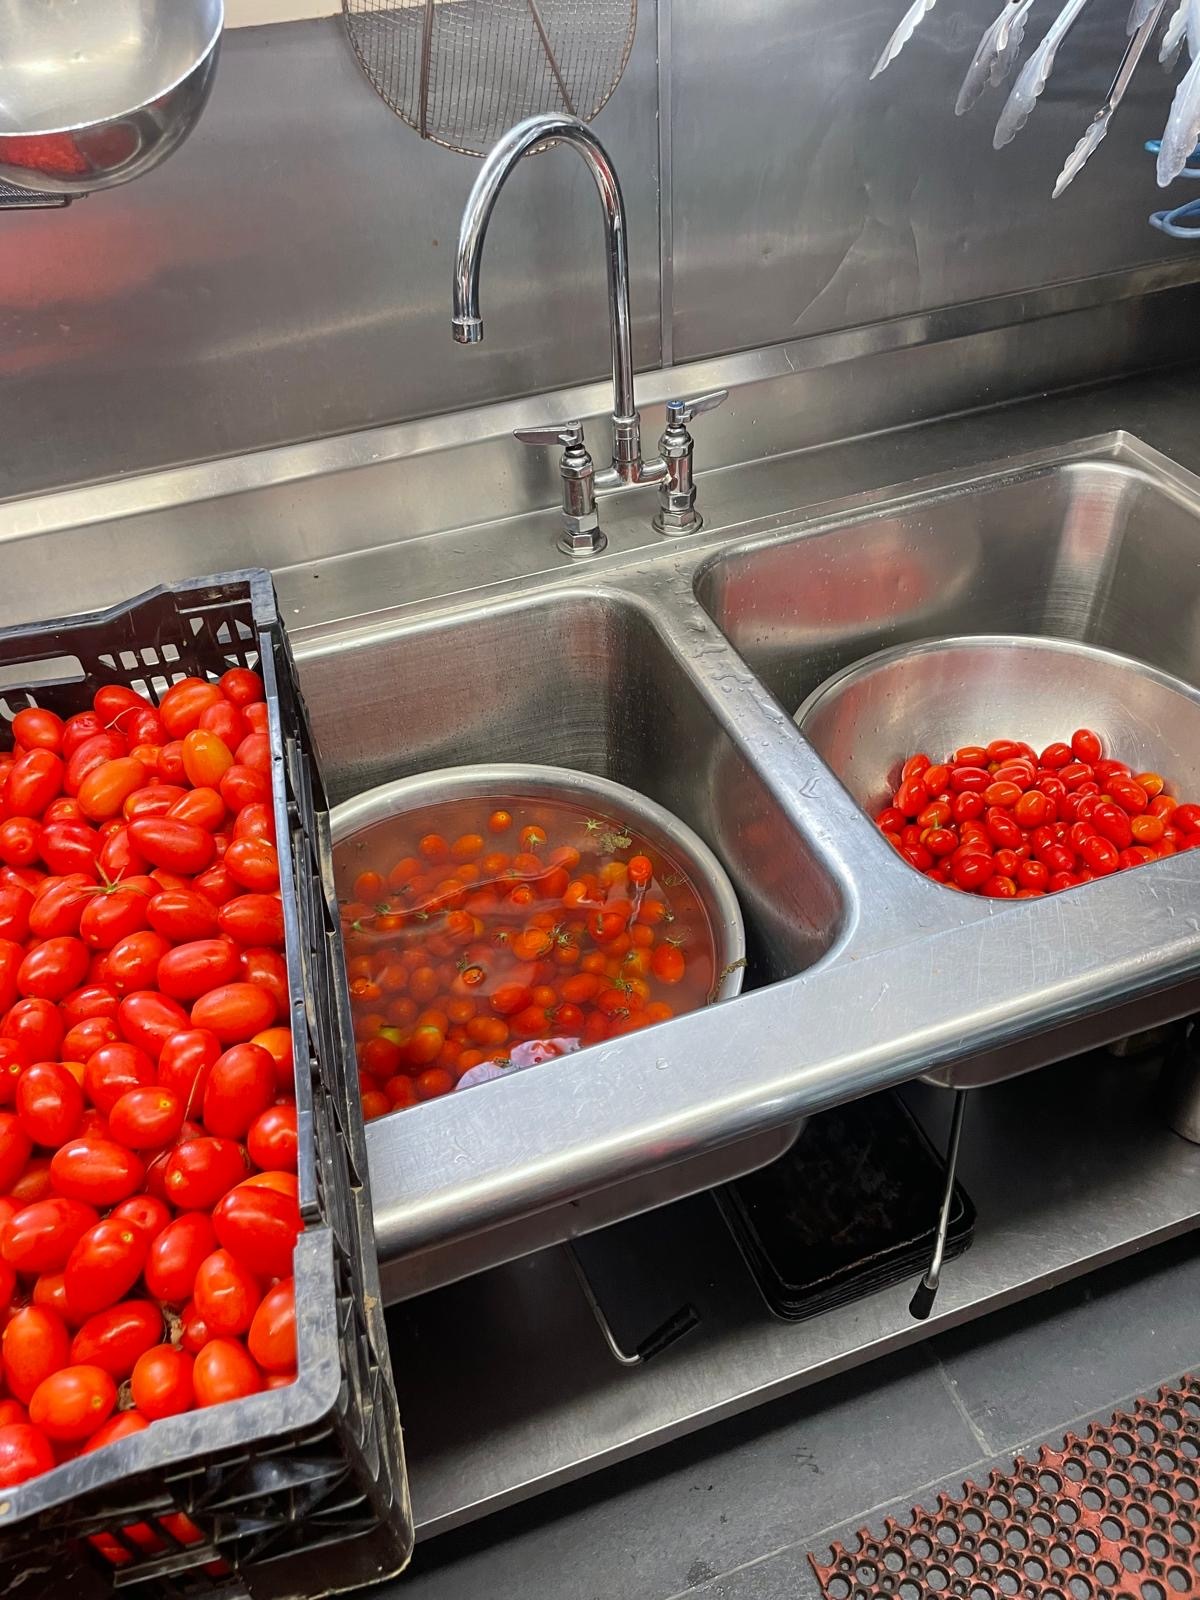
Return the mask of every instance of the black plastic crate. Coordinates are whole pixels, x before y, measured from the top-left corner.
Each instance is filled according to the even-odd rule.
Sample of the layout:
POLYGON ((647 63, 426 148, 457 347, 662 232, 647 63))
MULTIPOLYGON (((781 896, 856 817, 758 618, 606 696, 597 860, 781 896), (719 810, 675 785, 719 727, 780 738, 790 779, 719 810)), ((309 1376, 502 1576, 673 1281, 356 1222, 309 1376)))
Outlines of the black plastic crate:
POLYGON ((397 1573, 412 1551, 412 1521, 378 1276, 358 1084, 332 875, 328 811, 295 669, 268 572, 245 571, 158 588, 107 611, 0 631, 0 735, 22 707, 38 703, 66 716, 89 707, 96 687, 118 681, 156 701, 185 674, 214 679, 234 664, 256 667, 267 691, 296 1073, 300 1203, 306 1227, 295 1249, 298 1375, 294 1385, 170 1419, 0 1495, 0 1595, 89 1597, 128 1587, 134 1596, 251 1595, 260 1600, 337 1592, 397 1573), (204 1543, 183 1545, 163 1527, 161 1518, 182 1511, 204 1532, 204 1543), (88 1545, 96 1532, 118 1540, 130 1558, 114 1569, 88 1545), (163 1543, 153 1554, 121 1531, 145 1523, 163 1543))

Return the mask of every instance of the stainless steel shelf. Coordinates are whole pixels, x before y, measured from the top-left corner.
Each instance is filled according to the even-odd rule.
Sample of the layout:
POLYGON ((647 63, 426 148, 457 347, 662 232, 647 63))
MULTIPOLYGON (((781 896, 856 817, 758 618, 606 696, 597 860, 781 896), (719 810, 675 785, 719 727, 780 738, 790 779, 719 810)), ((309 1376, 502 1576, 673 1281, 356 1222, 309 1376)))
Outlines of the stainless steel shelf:
MULTIPOLYGON (((900 1286, 797 1325, 769 1317, 708 1195, 689 1200, 591 1237, 589 1267, 622 1337, 632 1343, 682 1301, 690 1299, 702 1316, 700 1328, 643 1368, 623 1370, 607 1354, 564 1252, 550 1249, 389 1311, 419 1538, 429 1537, 1077 1276, 1200 1224, 1200 1149, 1168 1131, 1158 1119, 1155 1068, 1092 1055, 972 1095, 960 1172, 979 1214, 974 1245, 947 1269, 935 1313, 925 1325, 913 1322, 907 1310, 912 1285, 900 1286)), ((914 1085, 907 1097, 935 1138, 943 1137, 950 1096, 914 1085)))

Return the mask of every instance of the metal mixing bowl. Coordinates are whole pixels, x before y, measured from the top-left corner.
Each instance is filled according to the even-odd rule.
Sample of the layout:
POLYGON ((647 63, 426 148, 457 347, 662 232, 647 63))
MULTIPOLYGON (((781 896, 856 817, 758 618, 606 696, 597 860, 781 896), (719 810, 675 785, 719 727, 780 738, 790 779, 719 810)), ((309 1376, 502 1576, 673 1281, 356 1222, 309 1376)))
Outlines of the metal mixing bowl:
POLYGON ((0 0, 0 178, 24 188, 75 196, 121 184, 147 172, 174 151, 194 128, 207 100, 215 71, 224 16, 223 0, 0 0))
POLYGON ((1183 681, 1121 654, 1071 641, 1033 636, 983 635, 940 639, 890 648, 863 659, 823 682, 795 713, 795 722, 860 805, 873 815, 888 802, 904 759, 920 750, 939 760, 962 746, 1004 737, 1024 740, 1038 749, 1085 726, 1098 732, 1108 753, 1139 770, 1159 770, 1181 794, 1200 798, 1200 692, 1183 681))
POLYGON ((670 855, 689 878, 706 912, 715 943, 716 1000, 730 999, 741 990, 745 952, 744 926, 732 884, 716 857, 695 833, 671 813, 638 792, 622 784, 571 769, 516 763, 472 765, 438 770, 393 781, 370 790, 334 808, 330 817, 336 858, 337 846, 374 824, 427 805, 482 797, 559 800, 592 810, 608 820, 631 823, 649 846, 670 855))

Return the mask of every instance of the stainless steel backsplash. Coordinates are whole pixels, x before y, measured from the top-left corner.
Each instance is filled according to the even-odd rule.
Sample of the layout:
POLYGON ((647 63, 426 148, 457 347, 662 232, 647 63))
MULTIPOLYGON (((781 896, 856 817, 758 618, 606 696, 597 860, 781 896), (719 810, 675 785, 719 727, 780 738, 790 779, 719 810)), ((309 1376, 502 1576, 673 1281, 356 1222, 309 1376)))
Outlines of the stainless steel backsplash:
MULTIPOLYGON (((227 38, 212 102, 192 141, 151 177, 60 211, 0 213, 0 496, 465 408, 602 376, 609 358, 599 209, 584 166, 562 151, 535 156, 507 188, 492 226, 483 284, 488 340, 476 349, 456 348, 449 335, 449 280, 458 217, 478 164, 423 142, 382 105, 355 66, 338 18, 233 31, 227 38)), ((808 337, 1008 295, 1007 321, 1022 317, 1021 291, 1091 277, 1129 278, 1128 268, 1184 255, 1145 225, 1159 195, 1142 141, 1162 128, 1171 88, 1152 62, 1144 66, 1102 151, 1061 202, 1048 199, 1056 171, 1105 91, 1123 40, 1124 7, 1111 1, 1084 14, 1032 124, 1007 151, 991 151, 996 97, 961 121, 952 114, 957 85, 996 0, 964 0, 937 9, 893 68, 872 85, 866 74, 903 0, 658 0, 644 0, 626 77, 596 123, 624 181, 630 221, 636 361, 641 369, 787 341, 802 363, 808 337)), ((1061 384, 1096 376, 1097 352, 1063 349, 1061 384)), ((976 356, 970 402, 987 401, 990 368, 976 356)), ((830 432, 853 428, 854 407, 846 395, 830 432)), ((1126 346, 1114 355, 1122 367, 1138 362, 1126 346)))

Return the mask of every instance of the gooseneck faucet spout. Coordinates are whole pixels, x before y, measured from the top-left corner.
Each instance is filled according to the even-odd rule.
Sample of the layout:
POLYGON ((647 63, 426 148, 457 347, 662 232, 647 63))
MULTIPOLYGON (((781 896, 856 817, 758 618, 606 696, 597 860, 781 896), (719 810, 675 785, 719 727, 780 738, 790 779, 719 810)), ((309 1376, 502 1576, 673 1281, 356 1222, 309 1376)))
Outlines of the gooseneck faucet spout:
POLYGON ((585 161, 594 180, 603 206, 613 372, 612 467, 595 473, 595 489, 602 490, 628 484, 659 482, 667 475, 664 461, 643 462, 641 454, 640 419, 634 396, 626 213, 621 188, 610 158, 597 136, 579 118, 549 113, 524 120, 506 133, 488 154, 466 204, 459 230, 453 288, 453 331, 456 341, 466 344, 482 341, 483 327, 479 304, 479 283, 482 252, 490 216, 503 185, 522 156, 538 145, 552 140, 574 148, 585 161))

